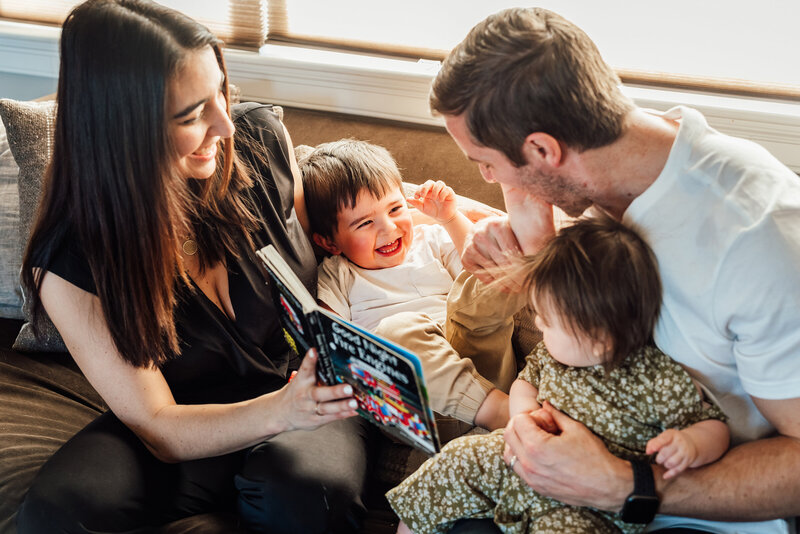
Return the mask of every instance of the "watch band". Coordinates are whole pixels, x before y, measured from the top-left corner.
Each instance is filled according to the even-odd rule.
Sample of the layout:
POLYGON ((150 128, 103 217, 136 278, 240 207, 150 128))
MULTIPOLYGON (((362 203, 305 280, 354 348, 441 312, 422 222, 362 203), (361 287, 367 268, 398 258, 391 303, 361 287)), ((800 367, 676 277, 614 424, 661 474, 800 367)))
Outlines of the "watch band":
POLYGON ((634 488, 633 493, 637 495, 656 497, 654 478, 652 468, 648 462, 640 460, 632 460, 631 463, 633 469, 634 483, 634 488))
POLYGON ((640 460, 632 460, 631 463, 633 471, 634 485, 634 491, 627 497, 619 516, 624 522, 642 524, 651 522, 656 515, 660 502, 655 490, 655 483, 652 468, 648 462, 640 460))

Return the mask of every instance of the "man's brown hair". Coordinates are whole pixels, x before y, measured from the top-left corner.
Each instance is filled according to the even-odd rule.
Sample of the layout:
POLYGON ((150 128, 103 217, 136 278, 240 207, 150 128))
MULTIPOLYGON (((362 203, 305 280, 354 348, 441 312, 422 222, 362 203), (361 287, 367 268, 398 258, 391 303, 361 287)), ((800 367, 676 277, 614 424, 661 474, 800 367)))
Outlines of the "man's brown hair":
POLYGON ((389 152, 383 147, 366 142, 352 139, 343 139, 337 141, 321 144, 302 156, 298 162, 302 176, 305 200, 310 225, 313 232, 327 238, 334 238, 338 224, 338 214, 342 209, 354 207, 359 194, 364 190, 379 199, 396 187, 402 188, 402 178, 395 161, 389 152))
POLYGON ((514 165, 521 166, 526 163, 521 151, 524 139, 531 133, 544 132, 580 151, 610 144, 621 135, 625 116, 634 106, 618 89, 619 78, 603 60, 594 43, 582 30, 556 13, 540 8, 512 8, 493 14, 475 26, 463 41, 450 52, 434 81, 430 96, 430 107, 434 112, 454 116, 464 114, 470 134, 478 144, 501 151, 514 165))
POLYGON ((636 231, 604 214, 579 220, 573 225, 564 228, 538 253, 532 257, 526 267, 527 276, 525 286, 531 297, 532 307, 546 303, 573 332, 583 332, 594 340, 605 338, 610 344, 610 351, 606 355, 608 369, 618 365, 630 354, 651 343, 661 304, 662 289, 656 259, 650 247, 636 231))

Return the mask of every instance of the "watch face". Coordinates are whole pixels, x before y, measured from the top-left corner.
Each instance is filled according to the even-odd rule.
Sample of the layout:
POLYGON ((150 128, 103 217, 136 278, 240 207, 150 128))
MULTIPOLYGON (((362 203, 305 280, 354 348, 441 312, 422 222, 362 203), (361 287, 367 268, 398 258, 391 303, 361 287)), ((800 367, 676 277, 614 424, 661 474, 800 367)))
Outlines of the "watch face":
POLYGON ((648 523, 652 521, 659 507, 659 499, 654 496, 649 496, 632 494, 627 497, 621 513, 621 518, 624 522, 631 523, 648 523))

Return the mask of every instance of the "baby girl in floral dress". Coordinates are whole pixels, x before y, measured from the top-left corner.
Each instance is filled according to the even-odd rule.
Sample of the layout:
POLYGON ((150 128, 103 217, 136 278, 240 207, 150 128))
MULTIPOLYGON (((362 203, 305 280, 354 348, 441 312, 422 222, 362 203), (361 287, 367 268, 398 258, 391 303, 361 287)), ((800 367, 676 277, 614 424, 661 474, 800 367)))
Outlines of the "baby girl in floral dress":
MULTIPOLYGON (((654 255, 638 233, 605 215, 581 220, 561 230, 542 251, 525 261, 526 285, 544 339, 527 358, 526 365, 510 389, 510 416, 530 411, 541 428, 553 433, 559 433, 547 404, 583 423, 602 439, 611 453, 626 460, 647 459, 659 452, 654 460, 666 467, 665 478, 676 476, 684 470, 715 461, 727 450, 730 435, 720 408, 706 400, 684 369, 652 345, 652 334, 660 310, 661 286, 654 255)), ((386 496, 402 522, 397 532, 444 533, 462 518, 492 518, 501 531, 511 533, 638 533, 647 525, 624 523, 618 514, 567 505, 534 492, 502 459, 505 445, 502 429, 489 434, 463 437, 452 441, 386 496)))

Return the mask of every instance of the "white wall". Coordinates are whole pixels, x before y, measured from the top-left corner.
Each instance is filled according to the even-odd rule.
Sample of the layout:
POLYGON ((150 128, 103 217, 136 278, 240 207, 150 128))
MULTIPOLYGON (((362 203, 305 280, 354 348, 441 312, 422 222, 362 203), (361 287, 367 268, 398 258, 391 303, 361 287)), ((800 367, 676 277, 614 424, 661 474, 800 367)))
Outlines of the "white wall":
POLYGON ((19 100, 27 100, 41 97, 55 92, 57 85, 57 78, 17 74, 6 72, 0 72, 0 98, 9 98, 19 100))

